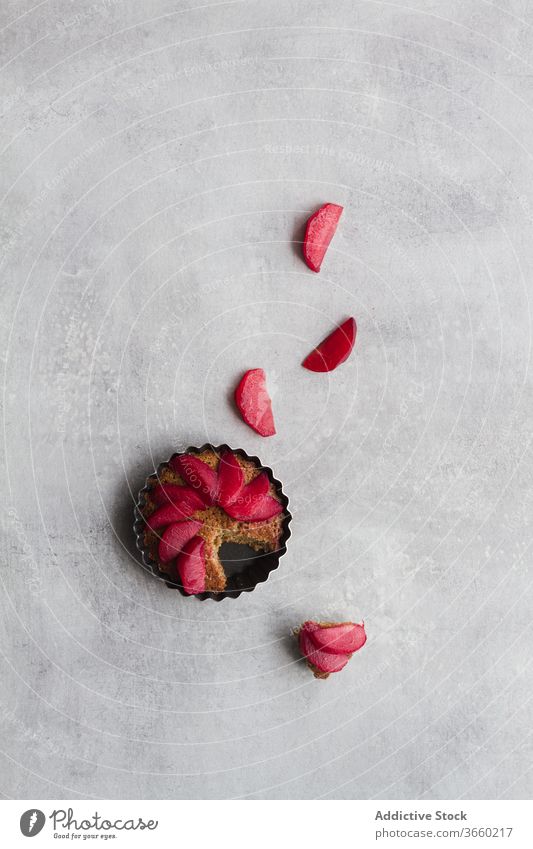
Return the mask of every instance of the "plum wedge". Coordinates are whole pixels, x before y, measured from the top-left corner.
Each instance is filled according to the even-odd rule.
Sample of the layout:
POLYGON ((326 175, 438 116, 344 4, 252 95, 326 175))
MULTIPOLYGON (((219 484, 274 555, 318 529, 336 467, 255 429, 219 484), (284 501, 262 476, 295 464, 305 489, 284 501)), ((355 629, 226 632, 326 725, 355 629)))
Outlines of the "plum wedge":
POLYGON ((243 489, 243 497, 249 500, 257 499, 261 498, 268 493, 270 487, 270 483, 266 472, 261 472, 243 489))
POLYGON ((179 555, 177 561, 177 567, 181 582, 186 593, 190 595, 205 592, 206 573, 205 556, 204 552, 205 548, 204 540, 198 536, 194 536, 189 541, 179 555))
POLYGON ((357 330, 355 319, 351 317, 339 326, 318 345, 305 359, 302 364, 305 369, 315 372, 330 372, 347 360, 354 346, 357 330))
POLYGON ((269 495, 270 483, 268 476, 265 472, 261 472, 248 484, 244 486, 244 476, 236 458, 228 452, 221 457, 219 468, 219 495, 218 502, 232 519, 243 521, 266 521, 283 512, 283 507, 278 500, 269 495))
POLYGON ((183 510, 179 505, 167 503, 167 504, 159 508, 147 518, 146 522, 149 528, 154 531, 172 523, 179 522, 189 517, 185 515, 183 510))
POLYGON ((251 505, 258 505, 269 492, 270 486, 270 482, 268 476, 265 472, 260 472, 250 483, 243 487, 237 495, 233 499, 232 503, 239 506, 244 505, 252 509, 251 505))
POLYGON ((226 451, 221 454, 218 469, 218 503, 224 508, 235 500, 239 495, 244 485, 244 474, 238 461, 232 451, 226 451))
POLYGON ((183 514, 183 518, 187 518, 193 514, 196 510, 204 510, 206 506, 204 500, 198 495, 196 491, 189 487, 172 484, 158 484, 151 490, 150 495, 151 499, 157 504, 163 506, 171 505, 179 509, 183 514))
POLYGON ((321 207, 308 219, 304 238, 303 251, 305 262, 312 271, 318 273, 327 250, 336 230, 340 218, 344 207, 331 203, 326 203, 321 207))
POLYGON ((328 653, 336 654, 343 653, 351 654, 359 650, 366 643, 366 637, 364 625, 355 623, 340 623, 342 624, 326 627, 319 627, 311 632, 310 636, 312 641, 317 648, 328 653))
POLYGON ((270 397, 266 387, 266 378, 264 370, 260 368, 256 368, 247 371, 242 378, 235 391, 235 401, 244 421, 255 431, 260 435, 264 437, 272 436, 276 433, 270 397))
POLYGON ((172 559, 176 558, 191 538, 195 536, 201 527, 203 523, 193 520, 175 522, 168 526, 161 537, 158 551, 161 562, 165 564, 169 563, 172 559))
POLYGON ((170 465, 204 501, 208 505, 212 504, 217 500, 218 484, 218 477, 216 472, 206 463, 191 454, 181 454, 171 460, 170 465))
POLYGON ((231 518, 242 521, 249 521, 253 522, 266 521, 283 512, 283 507, 277 499, 267 495, 256 501, 239 503, 235 502, 226 506, 225 510, 231 518))

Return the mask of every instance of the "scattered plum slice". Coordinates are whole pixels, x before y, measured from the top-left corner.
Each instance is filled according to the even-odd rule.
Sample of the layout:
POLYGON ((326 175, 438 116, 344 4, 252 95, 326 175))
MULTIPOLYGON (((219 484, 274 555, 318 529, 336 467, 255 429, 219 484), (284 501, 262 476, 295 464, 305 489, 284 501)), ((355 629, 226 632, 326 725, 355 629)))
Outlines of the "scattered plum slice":
POLYGON ((306 369, 315 372, 328 372, 333 370, 348 358, 354 346, 357 329, 355 319, 349 318, 320 343, 305 359, 302 364, 306 369))
POLYGON ((149 493, 151 499, 159 505, 168 505, 169 503, 183 511, 183 518, 186 518, 196 511, 205 509, 205 503, 197 492, 190 487, 173 484, 158 484, 149 493))
POLYGON ((266 387, 266 379, 264 369, 256 368, 246 372, 235 390, 235 400, 244 421, 262 437, 272 436, 276 433, 271 404, 271 400, 266 387))
POLYGON ((184 589, 187 594, 193 594, 205 592, 206 574, 206 569, 204 552, 205 544, 203 539, 198 536, 194 536, 188 541, 179 555, 177 561, 177 569, 184 589))
MULTIPOLYGON (((325 652, 333 654, 351 654, 359 650, 366 643, 366 636, 363 624, 351 623, 341 623, 330 626, 320 626, 312 631, 310 635, 315 647, 325 652)), ((304 623, 303 627, 311 623, 304 623)))
POLYGON ((225 510, 230 517, 240 521, 266 521, 283 512, 283 505, 276 499, 267 495, 257 501, 239 503, 235 502, 226 506, 225 510))
POLYGON ((320 673, 325 676, 338 671, 342 670, 349 660, 349 654, 333 654, 317 649, 310 633, 302 626, 298 636, 300 650, 303 655, 311 666, 315 668, 320 673))
POLYGON ((241 466, 232 451, 226 451, 221 454, 218 469, 218 482, 219 486, 218 499, 219 504, 223 507, 233 502, 240 493, 244 484, 244 475, 241 466))
POLYGON ((146 522, 149 528, 154 531, 161 527, 163 527, 172 523, 181 521, 186 517, 181 507, 173 504, 167 504, 159 508, 146 519, 146 522))
POLYGON ((201 522, 190 520, 173 523, 167 527, 160 540, 158 549, 159 559, 165 564, 176 558, 189 540, 196 535, 202 524, 201 522))
POLYGON ((318 273, 327 250, 335 232, 341 215, 343 211, 343 207, 336 204, 326 203, 315 212, 307 221, 303 247, 303 251, 305 262, 311 270, 318 273))
POLYGON ((218 485, 218 478, 216 472, 208 465, 192 454, 181 454, 169 461, 171 466, 208 505, 212 504, 216 501, 218 485))

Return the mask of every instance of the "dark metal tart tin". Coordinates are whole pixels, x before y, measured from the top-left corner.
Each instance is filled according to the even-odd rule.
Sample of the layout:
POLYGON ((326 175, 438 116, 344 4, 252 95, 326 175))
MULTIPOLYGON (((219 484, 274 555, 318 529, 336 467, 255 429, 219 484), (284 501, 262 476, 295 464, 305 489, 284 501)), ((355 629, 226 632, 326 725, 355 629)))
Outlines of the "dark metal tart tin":
POLYGON ((289 500, 283 491, 281 482, 276 479, 271 469, 261 463, 258 457, 249 455, 242 449, 234 449, 225 444, 216 446, 207 443, 200 447, 189 447, 185 451, 174 453, 167 461, 160 464, 155 472, 147 478, 146 483, 139 493, 134 512, 135 516, 134 529, 137 548, 141 552, 143 564, 157 577, 165 581, 167 587, 179 590, 186 598, 195 597, 202 600, 209 599, 220 601, 226 598, 237 598, 244 592, 252 592, 258 584, 266 581, 272 571, 278 568, 280 559, 286 551, 286 545, 291 533, 289 526, 292 517, 288 509, 289 500), (144 538, 146 526, 142 511, 146 503, 146 495, 173 458, 183 454, 199 454, 210 449, 217 454, 229 449, 236 455, 253 463, 259 469, 266 472, 270 481, 274 486, 284 510, 279 548, 271 552, 256 552, 246 560, 247 565, 241 570, 227 577, 227 589, 222 592, 205 592, 194 595, 186 594, 179 580, 173 581, 169 575, 161 570, 145 545, 144 538))

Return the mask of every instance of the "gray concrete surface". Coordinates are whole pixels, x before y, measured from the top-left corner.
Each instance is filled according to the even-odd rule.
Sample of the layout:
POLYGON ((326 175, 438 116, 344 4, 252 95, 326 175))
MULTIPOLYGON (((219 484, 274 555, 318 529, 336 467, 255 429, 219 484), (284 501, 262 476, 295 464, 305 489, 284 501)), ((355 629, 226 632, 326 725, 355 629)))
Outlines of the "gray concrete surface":
POLYGON ((533 265, 533 6, 522 0, 504 2, 300 0, 233 2, 10 1, 2 5, 1 170, 3 481, 0 630, 2 650, 0 791, 5 797, 194 798, 528 798, 532 793, 531 626, 532 455, 531 284, 533 265), (221 440, 261 455, 284 482, 294 513, 291 547, 277 574, 250 596, 219 604, 183 599, 140 570, 131 548, 131 498, 155 464, 181 446, 221 440), (305 618, 364 618, 370 641, 341 674, 314 681, 296 655, 290 629, 305 618), (229 399, 242 370, 260 366, 267 371, 279 431, 264 441, 241 423, 229 399), (303 220, 326 199, 345 205, 345 216, 319 277, 306 269, 299 255, 303 220), (299 361, 334 324, 353 313, 360 330, 353 358, 331 376, 307 373, 299 361))

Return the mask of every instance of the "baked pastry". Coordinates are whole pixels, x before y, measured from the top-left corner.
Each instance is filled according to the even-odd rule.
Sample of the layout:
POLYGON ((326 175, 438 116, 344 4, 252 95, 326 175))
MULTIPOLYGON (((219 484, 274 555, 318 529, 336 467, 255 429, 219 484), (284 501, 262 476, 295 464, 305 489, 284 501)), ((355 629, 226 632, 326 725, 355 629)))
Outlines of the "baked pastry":
POLYGON ((326 679, 331 673, 340 671, 345 667, 354 652, 358 651, 366 643, 366 636, 364 625, 350 622, 322 622, 306 621, 294 632, 298 639, 300 651, 305 658, 309 667, 316 678, 326 679))
POLYGON ((191 449, 175 455, 147 480, 136 508, 137 542, 148 564, 186 594, 220 598, 253 589, 258 582, 266 580, 271 570, 277 567, 289 535, 288 526, 291 517, 287 510, 288 500, 282 491, 281 485, 256 457, 250 457, 240 450, 234 451, 225 446, 206 445, 199 449, 191 449), (258 554, 245 562, 244 569, 227 576, 219 551, 224 543, 242 545, 258 554))

